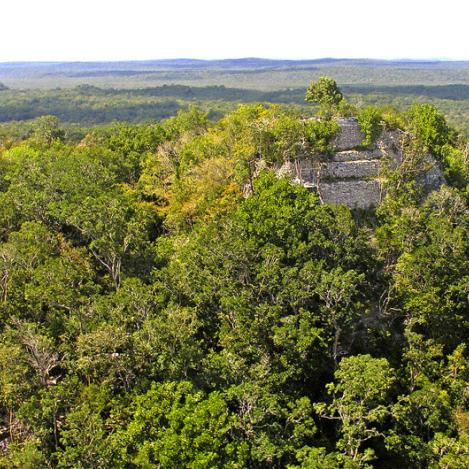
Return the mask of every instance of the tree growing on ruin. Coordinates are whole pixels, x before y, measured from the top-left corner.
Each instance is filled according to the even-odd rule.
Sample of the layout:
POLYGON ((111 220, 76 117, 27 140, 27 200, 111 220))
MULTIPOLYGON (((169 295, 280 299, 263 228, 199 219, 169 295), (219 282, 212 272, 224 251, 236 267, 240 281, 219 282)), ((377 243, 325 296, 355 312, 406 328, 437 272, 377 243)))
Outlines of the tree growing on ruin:
POLYGON ((312 81, 307 89, 305 99, 308 102, 319 104, 321 106, 337 106, 344 98, 335 80, 329 77, 320 77, 317 82, 312 81))

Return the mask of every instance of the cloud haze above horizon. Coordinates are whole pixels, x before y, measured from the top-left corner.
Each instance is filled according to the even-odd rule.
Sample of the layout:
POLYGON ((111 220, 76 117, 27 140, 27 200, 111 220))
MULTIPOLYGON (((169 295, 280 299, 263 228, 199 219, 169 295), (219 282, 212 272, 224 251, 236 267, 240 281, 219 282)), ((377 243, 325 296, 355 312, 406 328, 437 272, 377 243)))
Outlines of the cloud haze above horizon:
POLYGON ((0 61, 56 61, 135 60, 174 58, 190 58, 209 59, 251 57, 294 59, 309 59, 326 57, 399 59, 403 58, 468 60, 469 56, 467 25, 469 2, 465 0, 414 0, 395 0, 391 3, 368 0, 318 2, 301 0, 248 0, 227 1, 205 0, 192 1, 182 0, 165 1, 137 0, 41 0, 11 0, 2 5, 2 26, 0 30, 0 61))

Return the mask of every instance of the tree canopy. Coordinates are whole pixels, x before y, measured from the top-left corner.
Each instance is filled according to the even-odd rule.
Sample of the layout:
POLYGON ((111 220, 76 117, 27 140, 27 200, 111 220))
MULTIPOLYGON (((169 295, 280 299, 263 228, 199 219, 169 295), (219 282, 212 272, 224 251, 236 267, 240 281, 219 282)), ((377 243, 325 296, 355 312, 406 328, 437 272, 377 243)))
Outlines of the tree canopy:
MULTIPOLYGON (((44 116, 28 136, 12 137, 0 150, 0 466, 7 468, 312 468, 465 468, 469 462, 468 419, 469 245, 467 141, 457 135, 435 108, 417 104, 404 113, 376 106, 359 110, 359 122, 369 144, 383 128, 400 128, 405 138, 402 165, 388 168, 385 197, 377 209, 353 210, 346 206, 323 204, 316 193, 271 170, 305 155, 316 156, 334 152, 333 138, 338 129, 332 114, 310 121, 294 110, 277 105, 243 104, 216 122, 195 106, 163 121, 144 124, 117 123, 101 128, 86 129, 78 141, 68 138, 59 120, 44 116), (414 168, 430 150, 445 172, 447 184, 428 194, 418 190, 414 168)), ((335 108, 334 115, 349 112, 333 79, 322 79, 310 86, 307 99, 335 108)))

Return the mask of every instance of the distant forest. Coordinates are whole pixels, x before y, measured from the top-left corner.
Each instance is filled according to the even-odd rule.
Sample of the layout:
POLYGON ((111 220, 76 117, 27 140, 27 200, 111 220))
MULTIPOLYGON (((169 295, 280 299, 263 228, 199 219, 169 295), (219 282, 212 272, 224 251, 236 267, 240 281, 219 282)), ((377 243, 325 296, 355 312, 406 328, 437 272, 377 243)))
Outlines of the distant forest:
POLYGON ((63 123, 90 126, 106 124, 116 120, 140 123, 168 118, 194 104, 207 111, 211 119, 217 119, 236 108, 238 103, 278 103, 288 105, 302 112, 309 112, 304 101, 304 89, 309 81, 327 75, 335 77, 350 102, 359 105, 391 105, 403 111, 414 102, 432 104, 442 110, 449 122, 464 134, 469 135, 469 62, 430 62, 325 59, 295 61, 248 58, 244 59, 209 61, 186 59, 133 62, 17 63, 0 63, 0 123, 33 119, 45 115, 57 116, 63 123))
MULTIPOLYGON (((303 89, 287 89, 268 91, 252 89, 230 88, 223 86, 206 86, 198 87, 183 85, 166 85, 155 87, 128 89, 105 88, 84 84, 71 89, 33 90, 8 89, 5 85, 0 85, 0 122, 20 121, 33 119, 45 115, 54 115, 63 122, 87 125, 106 124, 118 119, 135 123, 164 119, 173 116, 181 109, 188 109, 189 105, 196 104, 209 112, 210 118, 219 118, 240 103, 260 102, 265 103, 279 103, 293 106, 306 112, 309 107, 305 106, 303 89)), ((402 110, 415 101, 434 104, 443 110, 451 123, 465 134, 469 134, 469 85, 411 85, 403 86, 347 85, 341 87, 352 103, 359 104, 390 104, 402 110)))

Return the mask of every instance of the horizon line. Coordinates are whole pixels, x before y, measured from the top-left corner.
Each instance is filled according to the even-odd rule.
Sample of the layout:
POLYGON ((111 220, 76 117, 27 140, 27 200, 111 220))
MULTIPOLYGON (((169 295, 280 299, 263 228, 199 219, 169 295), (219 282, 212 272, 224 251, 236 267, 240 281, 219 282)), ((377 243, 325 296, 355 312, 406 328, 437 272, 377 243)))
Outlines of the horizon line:
POLYGON ((241 57, 207 58, 187 57, 177 57, 157 58, 137 59, 133 58, 111 59, 65 59, 61 60, 55 59, 7 60, 0 60, 0 64, 26 64, 30 63, 47 64, 70 63, 96 63, 141 62, 186 61, 211 62, 234 61, 250 60, 287 62, 316 62, 329 60, 330 61, 355 61, 359 60, 366 61, 397 62, 412 62, 416 63, 429 62, 469 62, 469 58, 458 58, 432 57, 426 58, 404 57, 389 58, 369 57, 332 57, 302 58, 280 58, 245 56, 241 57))

